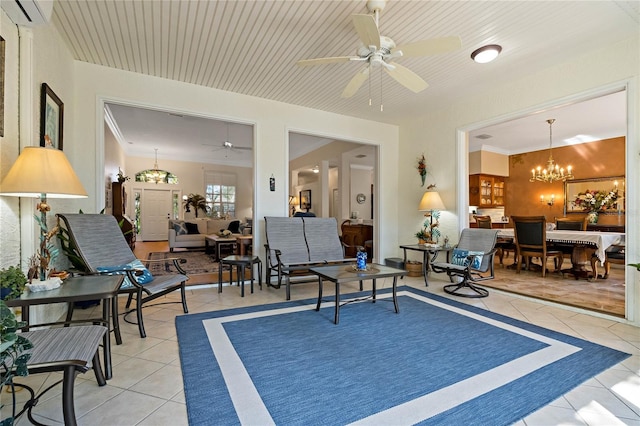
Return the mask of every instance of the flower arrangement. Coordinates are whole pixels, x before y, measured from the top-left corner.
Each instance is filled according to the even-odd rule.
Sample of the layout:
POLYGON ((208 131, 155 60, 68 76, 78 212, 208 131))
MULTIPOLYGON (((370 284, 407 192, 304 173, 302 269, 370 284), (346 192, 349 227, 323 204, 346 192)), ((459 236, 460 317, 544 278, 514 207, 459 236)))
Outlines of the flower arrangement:
POLYGON ((580 208, 585 212, 599 212, 607 210, 614 206, 618 197, 618 193, 617 189, 609 191, 599 190, 587 190, 584 192, 580 192, 572 202, 573 206, 580 208))
POLYGON ((424 154, 423 154, 418 158, 417 171, 421 178, 422 184, 421 186, 424 186, 425 180, 427 173, 426 164, 426 160, 424 154))

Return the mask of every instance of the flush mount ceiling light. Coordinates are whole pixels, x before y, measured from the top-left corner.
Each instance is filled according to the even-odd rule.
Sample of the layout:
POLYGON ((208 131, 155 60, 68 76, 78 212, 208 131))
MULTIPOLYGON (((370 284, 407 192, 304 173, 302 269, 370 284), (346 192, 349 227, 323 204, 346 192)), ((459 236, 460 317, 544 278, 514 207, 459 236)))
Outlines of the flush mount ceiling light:
POLYGON ((487 63, 493 61, 500 53, 503 48, 499 45, 491 44, 493 45, 487 45, 479 48, 472 52, 471 55, 472 60, 478 63, 487 63))

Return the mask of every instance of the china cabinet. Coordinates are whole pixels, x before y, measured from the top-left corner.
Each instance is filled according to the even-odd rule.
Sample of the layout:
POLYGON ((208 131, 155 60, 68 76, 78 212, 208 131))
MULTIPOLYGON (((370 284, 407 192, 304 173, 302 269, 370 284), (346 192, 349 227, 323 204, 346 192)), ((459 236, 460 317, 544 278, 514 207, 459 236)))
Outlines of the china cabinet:
POLYGON ((482 208, 505 207, 505 178, 500 176, 496 176, 480 174, 469 175, 469 201, 470 205, 482 208))

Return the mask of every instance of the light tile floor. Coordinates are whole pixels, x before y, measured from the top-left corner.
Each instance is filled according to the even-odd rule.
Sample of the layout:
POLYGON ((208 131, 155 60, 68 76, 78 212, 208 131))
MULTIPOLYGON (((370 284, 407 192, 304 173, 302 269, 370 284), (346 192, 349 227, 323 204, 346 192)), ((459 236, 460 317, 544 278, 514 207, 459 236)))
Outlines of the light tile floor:
MULTIPOLYGON (((80 425, 187 425, 187 419, 174 318, 182 313, 180 304, 165 304, 144 308, 144 315, 148 338, 140 339, 137 326, 121 321, 124 344, 112 346, 114 370, 114 376, 105 387, 98 387, 91 372, 78 376, 75 392, 76 413, 80 425)), ((519 425, 640 425, 640 329, 612 319, 600 318, 580 312, 491 290, 489 297, 481 299, 467 299, 450 296, 442 291, 444 280, 436 274, 431 273, 428 291, 495 312, 631 353, 632 357, 589 380, 575 389, 517 423, 519 425)), ((241 299, 238 287, 225 287, 222 294, 218 294, 216 288, 188 288, 188 304, 191 313, 278 302, 284 301, 285 290, 266 287, 241 299)), ((48 424, 62 424, 59 385, 42 399, 34 410, 36 420, 48 424)), ((41 374, 19 379, 36 388, 44 388, 60 378, 59 374, 41 374)), ((292 286, 292 298, 299 299, 317 297, 317 284, 309 283, 292 286)), ((423 278, 407 278, 399 283, 425 289, 423 278)), ((345 286, 342 293, 358 290, 356 282, 353 287, 345 286)), ((91 315, 89 310, 77 310, 76 316, 91 315)), ((166 298, 177 301, 180 295, 176 292, 166 298)), ((30 424, 24 415, 19 421, 19 425, 30 424)), ((4 390, 1 398, 5 403, 9 397, 4 390)), ((26 392, 22 391, 17 394, 23 400, 26 392)), ((121 298, 120 302, 123 313, 125 300, 121 298)), ((331 286, 325 286, 325 293, 329 291, 331 286)), ((390 287, 390 279, 383 284, 390 287)))

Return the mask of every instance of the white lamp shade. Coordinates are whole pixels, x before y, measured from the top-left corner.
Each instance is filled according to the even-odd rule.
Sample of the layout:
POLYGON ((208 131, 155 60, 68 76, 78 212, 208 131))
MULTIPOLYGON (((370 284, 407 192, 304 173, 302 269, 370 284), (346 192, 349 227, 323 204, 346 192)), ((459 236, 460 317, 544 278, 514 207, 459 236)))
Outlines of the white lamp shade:
POLYGON ((423 196, 420 202, 418 211, 422 211, 443 210, 446 208, 445 207, 438 192, 434 191, 426 191, 423 196))
POLYGON ((62 151, 54 148, 44 147, 25 147, 0 184, 0 195, 23 197, 40 197, 42 193, 51 198, 83 198, 87 197, 86 191, 62 151))

